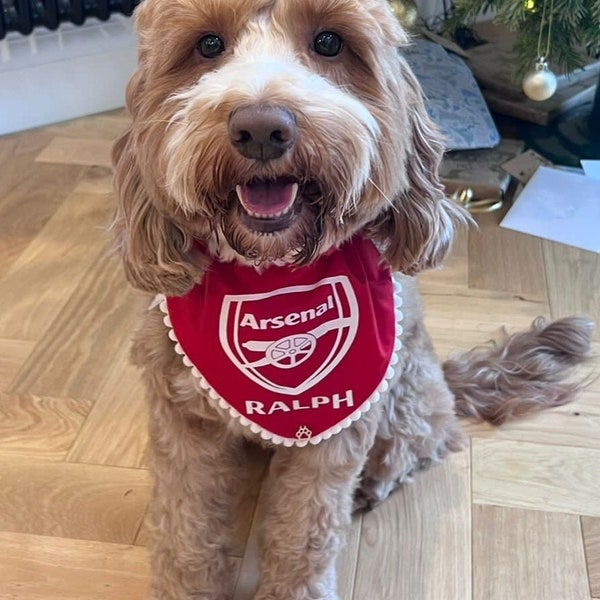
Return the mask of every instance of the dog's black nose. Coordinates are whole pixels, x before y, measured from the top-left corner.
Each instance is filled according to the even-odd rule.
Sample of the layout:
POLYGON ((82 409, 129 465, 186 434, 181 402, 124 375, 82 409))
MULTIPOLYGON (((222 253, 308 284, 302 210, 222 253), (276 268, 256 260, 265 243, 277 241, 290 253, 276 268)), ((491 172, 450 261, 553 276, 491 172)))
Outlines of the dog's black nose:
POLYGON ((231 142, 241 155, 246 158, 264 161, 279 158, 294 144, 297 136, 297 127, 294 117, 291 112, 283 107, 256 105, 236 109, 231 113, 228 125, 228 131, 231 142))

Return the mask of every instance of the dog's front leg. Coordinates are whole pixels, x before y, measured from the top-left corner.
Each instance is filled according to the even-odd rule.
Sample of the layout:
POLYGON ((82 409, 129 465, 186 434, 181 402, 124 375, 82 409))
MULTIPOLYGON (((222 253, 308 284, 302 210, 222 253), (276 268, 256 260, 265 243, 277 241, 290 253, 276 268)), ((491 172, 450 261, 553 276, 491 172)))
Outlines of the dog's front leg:
POLYGON ((349 429, 318 445, 301 448, 278 448, 274 453, 267 482, 267 498, 263 537, 261 583, 254 600, 337 600, 335 561, 351 519, 353 492, 374 437, 378 407, 374 407, 371 412, 349 429))
POLYGON ((151 509, 154 538, 150 600, 227 600, 232 576, 226 555, 232 526, 237 473, 234 441, 221 422, 204 420, 186 413, 182 406, 163 399, 156 399, 151 404, 150 430, 154 477, 155 481, 151 509))

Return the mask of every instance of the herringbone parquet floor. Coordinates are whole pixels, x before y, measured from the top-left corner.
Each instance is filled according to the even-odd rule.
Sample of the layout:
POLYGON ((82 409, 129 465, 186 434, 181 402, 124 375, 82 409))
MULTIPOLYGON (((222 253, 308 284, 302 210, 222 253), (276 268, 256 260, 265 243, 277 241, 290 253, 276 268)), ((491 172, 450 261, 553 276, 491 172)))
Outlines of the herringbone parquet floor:
MULTIPOLYGON (((0 600, 136 600, 144 598, 148 578, 145 519, 151 481, 147 469, 144 401, 137 373, 127 362, 128 340, 137 314, 145 308, 149 299, 127 288, 118 264, 107 256, 108 240, 105 229, 113 204, 108 154, 112 139, 128 124, 125 113, 117 111, 0 139, 0 600)), ((472 436, 470 449, 423 474, 377 510, 354 521, 340 566, 340 586, 343 600, 600 600, 600 383, 595 380, 577 403, 499 429, 465 424, 472 436)), ((497 213, 480 220, 481 230, 462 235, 444 269, 422 277, 429 324, 440 355, 486 341, 505 325, 511 330, 527 326, 538 313, 555 317, 583 312, 600 321, 600 256, 499 229, 497 213)), ((260 481, 265 469, 259 458, 241 509, 231 577, 235 600, 249 599, 256 576, 256 512, 260 513, 260 481)))

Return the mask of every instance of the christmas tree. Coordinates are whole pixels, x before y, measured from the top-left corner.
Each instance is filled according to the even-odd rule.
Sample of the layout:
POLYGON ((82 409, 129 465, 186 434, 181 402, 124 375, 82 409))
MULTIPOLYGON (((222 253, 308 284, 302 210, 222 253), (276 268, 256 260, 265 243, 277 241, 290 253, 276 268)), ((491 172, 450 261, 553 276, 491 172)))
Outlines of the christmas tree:
POLYGON ((530 70, 537 59, 543 57, 556 68, 563 72, 569 72, 583 65, 582 57, 586 54, 597 57, 600 52, 600 0, 456 0, 454 21, 471 25, 481 13, 490 12, 496 22, 500 23, 517 33, 517 41, 514 48, 516 57, 515 71, 522 74, 530 70))
MULTIPOLYGON (((518 35, 514 48, 516 59, 515 74, 524 75, 523 90, 533 100, 543 100, 551 96, 556 88, 556 80, 553 73, 548 69, 548 64, 559 71, 567 73, 582 65, 584 54, 597 58, 600 54, 600 0, 456 0, 455 22, 471 23, 483 12, 491 12, 495 21, 506 26, 518 35)), ((600 83, 599 79, 592 108, 575 118, 567 117, 552 127, 564 149, 574 157, 600 159, 600 83)), ((560 150, 554 157, 561 162, 570 162, 560 150)), ((537 148, 543 151, 543 144, 537 148)))
MULTIPOLYGON (((516 80, 521 80, 526 95, 535 100, 543 100, 552 96, 556 87, 556 79, 552 70, 558 73, 569 73, 583 66, 585 55, 600 59, 600 0, 454 0, 455 4, 449 18, 446 29, 451 31, 463 26, 468 27, 483 15, 506 27, 516 33, 514 74, 516 80)), ((569 122, 568 118, 552 126, 561 139, 564 146, 574 156, 600 159, 600 79, 593 104, 586 113, 569 122)), ((389 0, 393 7, 408 0, 389 0)), ((401 18, 401 10, 396 12, 401 18)))

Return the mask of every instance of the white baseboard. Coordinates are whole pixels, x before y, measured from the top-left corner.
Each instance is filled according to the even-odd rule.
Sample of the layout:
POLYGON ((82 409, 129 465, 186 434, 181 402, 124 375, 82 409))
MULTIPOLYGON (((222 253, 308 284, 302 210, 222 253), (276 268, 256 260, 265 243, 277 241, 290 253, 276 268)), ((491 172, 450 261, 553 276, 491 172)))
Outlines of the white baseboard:
POLYGON ((126 84, 135 69, 137 57, 137 43, 130 19, 116 14, 107 23, 91 19, 81 28, 65 23, 55 32, 39 29, 29 36, 10 34, 0 44, 0 135, 14 132, 117 108, 124 105, 126 84))

